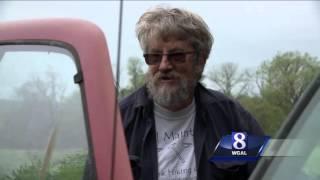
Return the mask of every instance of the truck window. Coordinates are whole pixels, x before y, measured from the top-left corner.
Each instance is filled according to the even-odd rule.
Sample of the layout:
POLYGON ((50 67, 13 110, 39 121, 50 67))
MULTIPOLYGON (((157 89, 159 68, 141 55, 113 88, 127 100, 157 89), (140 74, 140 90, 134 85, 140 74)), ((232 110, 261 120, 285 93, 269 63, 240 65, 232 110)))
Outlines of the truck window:
POLYGON ((82 106, 82 101, 78 84, 75 84, 73 78, 77 71, 72 54, 67 50, 59 47, 40 45, 4 45, 0 47, 0 160, 0 179, 22 179, 26 180, 43 179, 83 179, 85 166, 88 154, 88 146, 84 114, 82 106))

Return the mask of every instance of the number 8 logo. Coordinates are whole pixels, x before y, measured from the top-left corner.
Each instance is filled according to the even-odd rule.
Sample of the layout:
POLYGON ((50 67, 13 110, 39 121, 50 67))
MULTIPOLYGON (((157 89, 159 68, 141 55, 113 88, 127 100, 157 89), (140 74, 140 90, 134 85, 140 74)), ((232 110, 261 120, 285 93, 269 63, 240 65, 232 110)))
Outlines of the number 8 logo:
POLYGON ((239 133, 235 133, 233 134, 233 138, 235 141, 233 143, 233 148, 238 150, 245 149, 246 147, 246 141, 245 143, 246 135, 244 133, 238 132, 239 133))

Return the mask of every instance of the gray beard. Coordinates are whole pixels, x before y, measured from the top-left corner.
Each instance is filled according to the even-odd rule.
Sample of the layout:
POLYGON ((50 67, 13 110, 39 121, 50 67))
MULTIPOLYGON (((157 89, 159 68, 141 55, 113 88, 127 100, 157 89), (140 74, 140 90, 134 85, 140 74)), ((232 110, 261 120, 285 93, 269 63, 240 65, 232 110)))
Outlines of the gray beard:
POLYGON ((156 103, 164 107, 174 106, 178 106, 185 103, 192 95, 197 82, 195 78, 191 80, 181 77, 178 73, 173 72, 173 74, 179 77, 179 82, 176 86, 161 85, 157 83, 159 75, 159 73, 153 76, 149 71, 146 75, 146 85, 149 93, 149 97, 153 99, 155 103, 156 103))

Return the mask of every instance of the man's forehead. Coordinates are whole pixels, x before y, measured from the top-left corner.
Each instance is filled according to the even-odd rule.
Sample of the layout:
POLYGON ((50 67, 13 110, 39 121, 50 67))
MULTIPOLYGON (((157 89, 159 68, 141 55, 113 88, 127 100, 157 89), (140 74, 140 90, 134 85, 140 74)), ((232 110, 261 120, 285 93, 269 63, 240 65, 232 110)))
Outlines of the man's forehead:
POLYGON ((189 41, 185 40, 185 39, 183 40, 175 38, 153 38, 151 39, 150 39, 147 46, 147 50, 150 51, 164 51, 162 50, 173 51, 186 50, 192 48, 189 41))

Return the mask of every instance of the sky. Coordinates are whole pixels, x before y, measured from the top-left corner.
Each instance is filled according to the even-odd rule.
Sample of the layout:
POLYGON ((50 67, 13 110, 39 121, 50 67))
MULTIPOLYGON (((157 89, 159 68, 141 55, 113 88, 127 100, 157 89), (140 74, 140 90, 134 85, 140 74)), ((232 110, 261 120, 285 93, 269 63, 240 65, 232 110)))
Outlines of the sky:
MULTIPOLYGON (((122 87, 128 85, 128 77, 126 73, 127 67, 127 62, 130 57, 138 57, 142 59, 142 52, 135 36, 135 24, 141 15, 148 9, 160 4, 173 7, 178 7, 186 9, 198 14, 206 21, 215 39, 212 51, 207 63, 205 70, 206 75, 222 63, 231 62, 238 64, 241 69, 247 68, 255 70, 264 60, 270 60, 278 53, 289 51, 299 51, 303 53, 307 52, 312 56, 320 57, 320 3, 313 1, 198 1, 135 1, 131 0, 123 2, 123 21, 121 51, 121 74, 120 83, 122 87)), ((5 21, 28 19, 56 17, 68 17, 84 19, 94 22, 102 29, 106 36, 114 73, 116 65, 118 40, 119 6, 119 1, 0 1, 0 22, 5 21)))

